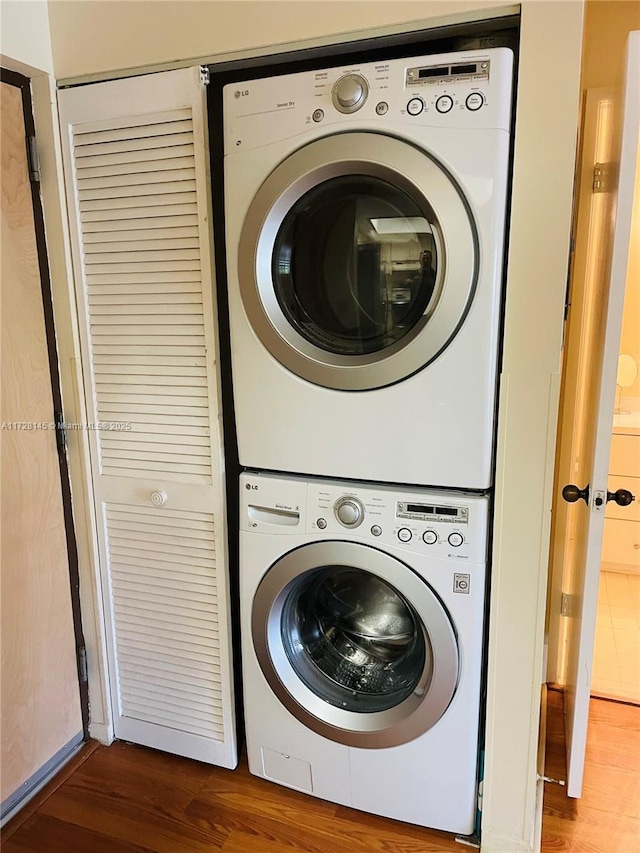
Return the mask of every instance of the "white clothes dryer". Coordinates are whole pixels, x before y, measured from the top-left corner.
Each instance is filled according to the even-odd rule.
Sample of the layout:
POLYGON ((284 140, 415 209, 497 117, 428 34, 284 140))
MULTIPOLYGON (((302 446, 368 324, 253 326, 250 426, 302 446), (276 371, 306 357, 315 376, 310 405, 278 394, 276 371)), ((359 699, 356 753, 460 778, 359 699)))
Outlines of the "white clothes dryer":
POLYGON ((452 832, 472 834, 476 817, 479 721, 488 506, 486 498, 459 492, 441 493, 246 472, 241 477, 240 587, 242 650, 247 751, 252 774, 317 797, 395 819, 452 832))
POLYGON ((491 486, 501 281, 509 155, 512 51, 500 48, 341 67, 250 81, 224 88, 225 216, 233 382, 240 465, 244 467, 389 482, 477 489, 491 486))

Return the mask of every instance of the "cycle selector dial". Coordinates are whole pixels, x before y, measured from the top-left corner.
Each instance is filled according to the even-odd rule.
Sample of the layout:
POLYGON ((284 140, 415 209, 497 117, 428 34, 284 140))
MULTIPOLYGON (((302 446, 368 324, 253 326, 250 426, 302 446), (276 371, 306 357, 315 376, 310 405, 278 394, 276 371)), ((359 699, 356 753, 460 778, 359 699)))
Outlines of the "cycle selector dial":
POLYGON ((411 541, 413 535, 411 529, 404 527, 397 530, 397 536, 400 541, 404 543, 407 543, 411 541))
POLYGON ((440 113, 448 113, 452 109, 454 104, 453 100, 450 96, 446 95, 442 95, 437 99, 435 104, 436 110, 440 113))
POLYGON ((350 113, 355 112, 361 108, 366 101, 369 89, 367 81, 362 75, 356 74, 347 74, 340 78, 335 84, 332 90, 332 98, 334 106, 339 112, 346 113, 350 113))
POLYGON ((365 512, 364 506, 358 498, 351 496, 346 496, 337 500, 334 505, 334 512, 339 522, 344 526, 350 528, 356 528, 361 524, 364 518, 365 512))
POLYGON ((425 106, 424 102, 421 98, 417 97, 413 97, 408 101, 407 106, 407 110, 408 114, 412 116, 416 116, 422 113, 425 106))

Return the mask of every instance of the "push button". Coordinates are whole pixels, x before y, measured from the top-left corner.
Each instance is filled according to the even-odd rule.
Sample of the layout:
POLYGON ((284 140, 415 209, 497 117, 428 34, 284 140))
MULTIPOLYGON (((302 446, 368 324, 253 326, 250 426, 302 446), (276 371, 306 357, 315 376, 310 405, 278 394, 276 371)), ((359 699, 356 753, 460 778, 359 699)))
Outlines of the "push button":
POLYGON ((412 116, 416 116, 420 114, 424 109, 424 103, 421 98, 413 97, 407 104, 407 112, 412 116))
POLYGON ((453 547, 460 547, 463 543, 464 540, 462 534, 454 532, 449 535, 448 540, 449 544, 453 547))
POLYGON ((400 528, 397 533, 397 536, 400 541, 405 543, 409 542, 412 538, 412 533, 410 529, 406 528, 400 528))
POLYGON ((324 117, 324 111, 321 109, 317 109, 313 112, 312 117, 314 122, 320 122, 324 117))
POLYGON ((428 530, 424 532, 422 538, 426 545, 431 545, 436 543, 438 539, 436 532, 432 530, 428 530))
POLYGON ((375 108, 376 114, 380 116, 386 114, 388 110, 388 103, 383 101, 382 101, 377 104, 375 108))

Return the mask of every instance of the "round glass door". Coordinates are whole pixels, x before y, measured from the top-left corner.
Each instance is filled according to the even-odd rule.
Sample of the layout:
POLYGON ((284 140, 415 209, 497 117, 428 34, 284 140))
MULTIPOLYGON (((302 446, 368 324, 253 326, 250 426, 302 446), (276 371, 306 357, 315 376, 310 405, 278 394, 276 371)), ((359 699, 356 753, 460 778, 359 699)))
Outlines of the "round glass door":
POLYGON ((243 224, 238 253, 239 286, 247 317, 262 343, 287 369, 316 384, 340 390, 366 390, 396 383, 426 366, 452 341, 470 308, 477 282, 478 242, 474 220, 466 200, 452 176, 428 154, 399 139, 374 133, 343 133, 315 141, 293 153, 272 172, 256 193, 243 224))
POLYGON ((254 597, 252 616, 253 641, 258 661, 271 687, 286 707, 309 728, 337 742, 364 747, 392 746, 411 740, 435 724, 449 705, 457 686, 459 661, 455 632, 445 608, 430 586, 402 562, 370 546, 347 542, 322 542, 305 545, 283 556, 265 575, 254 597))
POLYGON ((394 707, 411 695, 421 682, 428 684, 432 670, 432 655, 428 638, 416 612, 397 590, 376 576, 360 569, 334 567, 306 574, 288 593, 281 615, 281 636, 285 651, 294 670, 309 689, 334 706, 361 713, 384 711, 394 707))
POLYGON ((389 347, 411 332, 437 301, 436 283, 438 270, 437 225, 434 215, 405 192, 374 176, 355 175, 334 178, 320 184, 302 196, 285 216, 274 243, 272 277, 275 294, 282 312, 293 328, 310 343, 331 353, 358 355, 379 352, 389 347))

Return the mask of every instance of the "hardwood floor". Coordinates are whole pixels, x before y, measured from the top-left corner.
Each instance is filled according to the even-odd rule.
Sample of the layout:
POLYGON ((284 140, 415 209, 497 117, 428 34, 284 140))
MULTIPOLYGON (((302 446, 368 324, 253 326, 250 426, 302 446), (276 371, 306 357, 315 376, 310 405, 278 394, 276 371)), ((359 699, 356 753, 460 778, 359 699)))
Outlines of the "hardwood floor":
MULTIPOLYGON (((3 832, 2 853, 252 853, 445 853, 465 850, 451 836, 372 816, 293 792, 249 775, 244 758, 236 773, 120 742, 97 749, 33 811, 17 817, 3 832)), ((637 853, 640 849, 640 708, 592 699, 591 726, 583 800, 570 801, 559 786, 547 785, 543 829, 543 853, 637 853)), ((547 775, 563 778, 564 770, 561 694, 549 692, 547 775)))
MULTIPOLYGON (((559 853, 564 850, 573 853, 638 853, 640 849, 640 706, 591 698, 588 743, 582 797, 578 800, 567 798, 563 787, 551 784, 545 786, 542 853, 559 853)), ((553 778, 566 779, 566 769, 561 692, 549 691, 548 696, 546 774, 553 778)))

